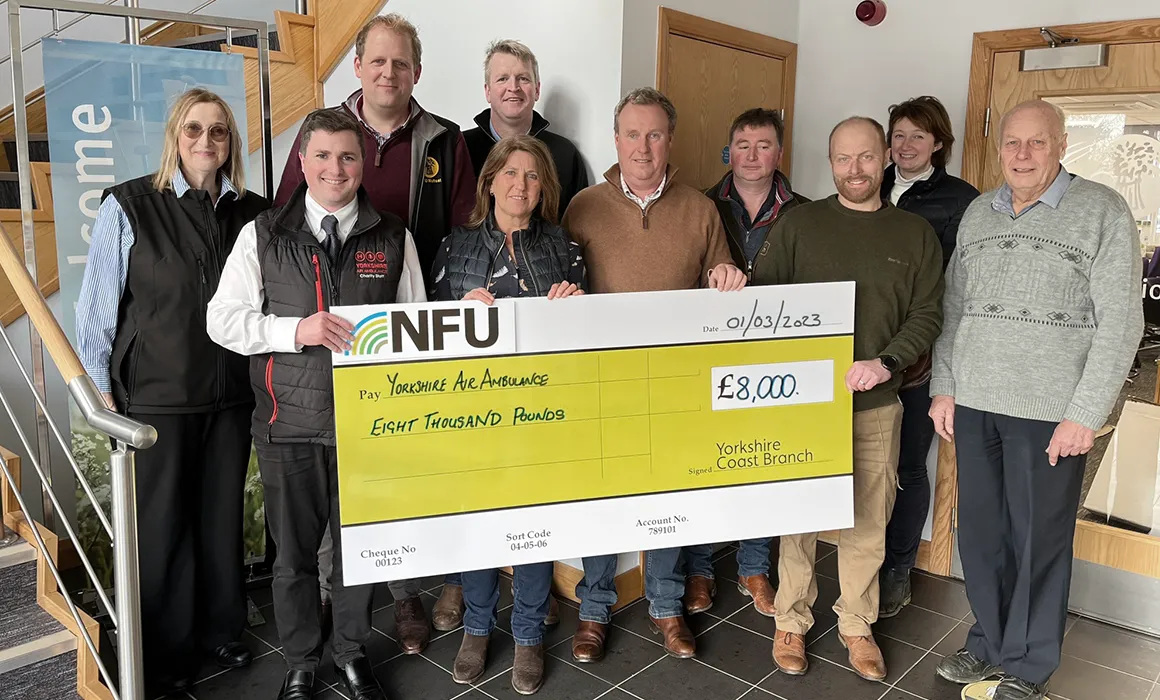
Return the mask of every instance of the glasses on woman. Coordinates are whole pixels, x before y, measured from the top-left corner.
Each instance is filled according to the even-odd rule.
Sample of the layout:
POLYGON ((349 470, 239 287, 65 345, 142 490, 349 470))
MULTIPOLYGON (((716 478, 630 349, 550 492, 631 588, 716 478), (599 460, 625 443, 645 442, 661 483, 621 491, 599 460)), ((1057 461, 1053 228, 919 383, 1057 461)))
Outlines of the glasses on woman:
MULTIPOLYGON (((215 142, 225 142, 230 136, 230 128, 220 124, 215 124, 209 127, 208 131, 210 139, 215 142)), ((206 129, 203 125, 197 122, 188 122, 182 126, 182 130, 185 136, 190 139, 195 141, 200 138, 206 129)))

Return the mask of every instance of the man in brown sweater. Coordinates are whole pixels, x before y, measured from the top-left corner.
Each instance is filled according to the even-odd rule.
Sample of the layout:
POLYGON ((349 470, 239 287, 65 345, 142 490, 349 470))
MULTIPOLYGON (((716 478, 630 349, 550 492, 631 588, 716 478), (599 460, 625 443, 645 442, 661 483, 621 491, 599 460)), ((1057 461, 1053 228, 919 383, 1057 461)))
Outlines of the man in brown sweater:
MULTIPOLYGON (((616 107, 614 124, 618 163, 605 172, 606 181, 585 189, 572 200, 562 224, 583 250, 591 293, 675 290, 711 287, 721 291, 739 290, 746 285, 746 275, 733 264, 723 227, 713 203, 699 191, 673 181, 675 170, 667 165, 676 123, 676 109, 664 95, 649 87, 631 91, 616 107)), ((666 652, 680 659, 695 656, 694 637, 685 621, 683 607, 684 577, 680 569, 680 547, 646 552, 645 585, 652 625, 663 633, 666 652)), ((573 640, 573 655, 577 662, 594 662, 603 657, 606 631, 617 596, 614 582, 618 557, 614 554, 583 558, 584 576, 575 591, 581 602, 579 626, 573 640)))
MULTIPOLYGON (((840 642, 848 648, 851 667, 867 680, 883 680, 887 673, 883 658, 870 630, 879 612, 879 571, 885 555, 885 530, 896 496, 901 410, 898 393, 902 370, 914 363, 939 335, 942 319, 942 248, 929 223, 880 199, 879 192, 888 151, 882 126, 870 118, 853 117, 837 125, 830 138, 830 161, 838 195, 797 207, 776 222, 754 263, 753 284, 789 284, 854 280, 856 284, 854 363, 845 376, 846 389, 853 393, 854 526, 839 534, 838 558, 841 595, 835 604, 840 642)), ((773 651, 775 665, 786 675, 800 675, 806 672, 805 636, 814 623, 811 607, 817 598, 814 568, 817 533, 781 537, 778 586, 775 603, 777 631, 773 651)))

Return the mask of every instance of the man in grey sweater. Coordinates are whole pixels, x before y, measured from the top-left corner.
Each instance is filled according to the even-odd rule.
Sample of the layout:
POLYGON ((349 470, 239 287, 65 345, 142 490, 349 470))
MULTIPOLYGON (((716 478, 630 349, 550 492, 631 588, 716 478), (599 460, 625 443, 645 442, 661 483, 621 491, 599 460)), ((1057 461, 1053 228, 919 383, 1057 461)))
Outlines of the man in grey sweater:
POLYGON ((1043 700, 1047 682, 1059 665, 1072 565, 1072 544, 1086 455, 1116 400, 1142 335, 1141 258, 1134 216, 1122 197, 1106 186, 1069 174, 1060 162, 1067 145, 1062 111, 1047 102, 1031 101, 1013 108, 1000 122, 1000 158, 1006 184, 971 203, 960 225, 957 247, 946 271, 943 331, 934 348, 931 417, 941 438, 956 442, 959 479, 959 542, 968 596, 976 619, 963 650, 939 663, 939 676, 966 685, 1003 673, 994 700, 1043 700))

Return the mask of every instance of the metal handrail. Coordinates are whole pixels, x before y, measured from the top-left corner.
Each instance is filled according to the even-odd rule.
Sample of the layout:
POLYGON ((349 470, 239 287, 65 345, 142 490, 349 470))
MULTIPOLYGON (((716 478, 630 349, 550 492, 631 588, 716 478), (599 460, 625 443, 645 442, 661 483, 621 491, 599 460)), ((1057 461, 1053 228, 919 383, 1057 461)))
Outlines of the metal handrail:
MULTIPOLYGON (((13 487, 11 491, 30 526, 29 528, 46 564, 54 579, 85 643, 96 662, 100 674, 113 696, 113 700, 121 700, 110 680, 110 675, 99 655, 97 646, 82 621, 79 612, 69 596, 61 574, 57 566, 47 554, 47 546, 35 523, 19 489, 13 487)), ((14 412, 0 391, 0 400, 19 431, 23 442, 27 443, 27 438, 19 427, 14 412)), ((14 477, 4 460, 0 460, 0 471, 9 484, 16 484, 14 477)), ((78 555, 84 556, 78 549, 78 555)))
MULTIPOLYGON (((85 14, 62 25, 58 25, 58 13, 54 10, 52 14, 53 20, 53 30, 34 41, 21 47, 21 54, 32 49, 46 39, 56 36, 61 32, 92 16, 91 14, 85 14)), ((12 59, 12 55, 10 54, 0 58, 0 67, 12 59)), ((122 0, 106 0, 101 4, 108 5, 120 2, 122 0)))
MULTIPOLYGON (((20 425, 6 397, 0 392, 0 402, 11 418, 41 482, 47 519, 53 507, 60 513, 60 505, 47 474, 49 429, 70 456, 70 464, 79 472, 69 446, 49 414, 46 405, 42 348, 47 348, 70 393, 90 426, 116 440, 110 460, 112 514, 111 523, 102 518, 102 524, 112 530, 116 608, 105 594, 85 553, 77 552, 117 630, 119 689, 114 685, 53 561, 46 560, 88 650, 92 653, 103 681, 115 700, 144 700, 134 464, 134 449, 151 447, 158 437, 154 428, 109 410, 37 288, 35 232, 33 226, 26 95, 24 91, 22 45, 20 41, 20 9, 52 10, 55 24, 57 11, 125 18, 129 43, 139 43, 139 20, 190 23, 226 28, 229 43, 233 29, 254 30, 258 36, 258 84, 262 114, 262 178, 266 193, 272 194, 270 79, 269 27, 265 22, 156 10, 141 10, 135 0, 124 0, 126 7, 69 0, 0 0, 0 5, 7 4, 9 32, 18 181, 20 185, 23 262, 0 225, 0 268, 8 277, 29 318, 29 331, 33 367, 30 379, 6 334, 0 331, 37 400, 37 450, 20 425)), ((16 500, 32 527, 33 537, 44 552, 45 544, 20 493, 16 500)), ((9 483, 16 483, 6 464, 0 466, 9 483)), ((75 533, 62 512, 63 527, 76 539, 75 533)), ((93 494, 82 474, 77 474, 91 499, 93 494)))

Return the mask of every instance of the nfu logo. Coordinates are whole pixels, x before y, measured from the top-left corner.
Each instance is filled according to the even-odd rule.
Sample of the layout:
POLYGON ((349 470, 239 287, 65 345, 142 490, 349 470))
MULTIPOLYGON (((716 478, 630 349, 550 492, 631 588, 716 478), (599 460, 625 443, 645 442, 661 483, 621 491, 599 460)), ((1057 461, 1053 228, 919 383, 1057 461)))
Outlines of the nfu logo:
POLYGON ((500 310, 494 306, 483 308, 475 304, 460 308, 421 309, 410 311, 395 310, 390 312, 391 353, 478 349, 490 348, 496 344, 500 336, 500 310), (409 347, 404 346, 406 340, 409 347))

